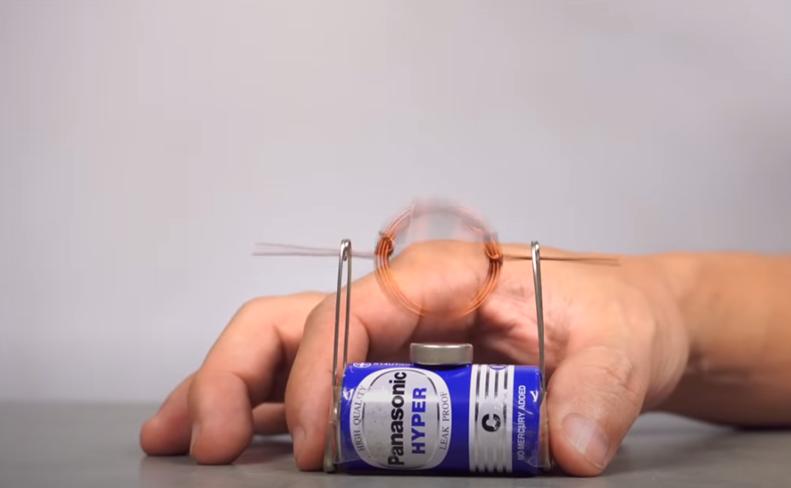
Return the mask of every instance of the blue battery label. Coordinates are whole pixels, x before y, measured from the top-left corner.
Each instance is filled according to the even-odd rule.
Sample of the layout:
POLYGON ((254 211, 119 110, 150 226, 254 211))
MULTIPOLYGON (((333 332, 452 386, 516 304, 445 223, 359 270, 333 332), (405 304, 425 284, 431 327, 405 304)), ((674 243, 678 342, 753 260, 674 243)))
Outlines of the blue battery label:
POLYGON ((410 364, 377 363, 353 363, 345 369, 339 413, 339 468, 350 471, 391 470, 426 470, 434 472, 496 473, 522 475, 536 474, 539 468, 540 390, 541 380, 539 368, 527 366, 473 365, 429 368, 410 364))

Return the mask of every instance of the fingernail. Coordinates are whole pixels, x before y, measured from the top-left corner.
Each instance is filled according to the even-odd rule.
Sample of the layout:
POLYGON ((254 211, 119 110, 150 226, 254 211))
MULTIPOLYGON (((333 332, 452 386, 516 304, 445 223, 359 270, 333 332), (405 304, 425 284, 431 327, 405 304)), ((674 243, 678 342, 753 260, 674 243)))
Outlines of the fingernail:
POLYGON ((200 431, 200 426, 196 423, 192 426, 190 442, 190 447, 189 452, 191 456, 193 454, 193 450, 200 431))
POLYGON ((610 445, 609 440, 606 434, 595 421, 578 414, 573 413, 566 416, 562 423, 565 436, 572 446, 590 462, 599 468, 604 468, 607 463, 610 445))

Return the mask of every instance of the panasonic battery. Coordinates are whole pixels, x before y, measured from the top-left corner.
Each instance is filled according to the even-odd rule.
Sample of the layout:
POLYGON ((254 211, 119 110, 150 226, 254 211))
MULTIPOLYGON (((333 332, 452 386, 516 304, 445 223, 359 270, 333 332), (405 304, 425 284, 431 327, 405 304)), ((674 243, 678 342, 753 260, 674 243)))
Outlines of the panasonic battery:
POLYGON ((344 370, 336 413, 336 468, 348 472, 364 472, 386 470, 403 470, 445 473, 497 474, 518 476, 532 475, 549 466, 545 421, 542 409, 542 385, 540 368, 529 366, 472 364, 472 346, 468 344, 411 344, 411 363, 351 363, 344 370))

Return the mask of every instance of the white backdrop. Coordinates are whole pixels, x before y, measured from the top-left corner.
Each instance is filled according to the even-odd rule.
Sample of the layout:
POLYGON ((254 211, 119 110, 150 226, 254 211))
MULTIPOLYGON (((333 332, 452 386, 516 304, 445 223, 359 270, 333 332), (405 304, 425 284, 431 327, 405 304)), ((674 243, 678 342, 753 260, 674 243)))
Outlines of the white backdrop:
POLYGON ((0 399, 156 400, 195 367, 237 306, 252 296, 333 287, 333 260, 263 260, 249 256, 254 240, 269 240, 333 246, 345 235, 359 247, 371 246, 380 227, 415 196, 444 196, 474 207, 489 218, 503 240, 541 239, 545 244, 578 249, 638 253, 680 249, 740 249, 787 252, 791 247, 791 29, 791 6, 785 1, 614 2, 434 1, 355 2, 0 0, 0 399))

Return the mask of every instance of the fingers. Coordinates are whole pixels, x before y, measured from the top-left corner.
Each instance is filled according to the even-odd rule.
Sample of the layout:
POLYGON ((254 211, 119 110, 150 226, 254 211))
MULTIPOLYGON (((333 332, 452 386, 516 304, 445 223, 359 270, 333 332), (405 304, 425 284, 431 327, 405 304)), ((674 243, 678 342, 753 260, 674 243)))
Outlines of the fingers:
MULTIPOLYGON (((186 454, 189 448, 192 424, 188 412, 187 394, 191 383, 192 374, 171 393, 157 413, 144 423, 140 433, 140 444, 146 454, 153 455, 177 455, 186 454)), ((287 433, 284 403, 263 403, 253 409, 252 413, 254 433, 260 435, 270 435, 287 433)))
POLYGON ((164 403, 160 411, 144 424, 140 436, 141 447, 149 454, 182 454, 189 451, 198 462, 210 464, 227 463, 236 458, 249 443, 254 431, 282 431, 284 422, 281 405, 279 414, 267 406, 253 412, 253 408, 265 401, 281 401, 286 376, 302 334, 302 326, 308 313, 323 296, 319 294, 302 294, 293 296, 252 300, 240 309, 211 350, 199 371, 180 385, 164 403))
POLYGON ((230 463, 249 445, 253 432, 253 422, 250 398, 250 387, 237 372, 217 368, 200 371, 195 378, 189 393, 189 407, 192 420, 190 453, 200 464, 223 464, 230 463))
MULTIPOLYGON (((329 418, 332 393, 332 364, 334 325, 334 300, 327 300, 314 310, 308 320, 300 347, 290 374, 286 390, 286 420, 293 439, 294 456, 298 467, 305 470, 312 470, 321 468, 329 418)), ((349 337, 349 361, 359 361, 365 359, 368 346, 368 337, 359 320, 353 318, 350 322, 349 337)))
POLYGON ((165 401, 157 413, 144 423, 140 432, 140 446, 148 455, 175 455, 187 453, 189 447, 191 423, 188 411, 188 393, 192 380, 192 374, 179 384, 165 401))
POLYGON ((601 345, 584 348, 567 356, 554 373, 548 387, 548 410, 550 418, 550 441, 554 458, 565 472, 575 475, 590 476, 600 474, 611 460, 626 433, 641 411, 648 380, 633 358, 618 347, 601 345))
POLYGON ((267 435, 287 433, 288 431, 285 418, 285 408, 283 403, 264 403, 254 408, 253 413, 254 432, 259 435, 267 435))
MULTIPOLYGON (((249 443, 253 430, 253 417, 245 384, 238 377, 226 372, 204 372, 199 375, 192 375, 179 385, 163 404, 159 411, 143 425, 140 435, 141 448, 149 455, 180 455, 188 452, 200 462, 206 464, 219 464, 232 462, 249 443)), ((272 420, 272 416, 261 416, 258 426, 263 429, 265 421, 272 420)))
POLYGON ((276 372, 283 367, 286 359, 284 355, 285 345, 279 334, 270 306, 276 305, 273 300, 259 299, 242 307, 218 340, 194 378, 189 393, 189 408, 192 421, 190 453, 198 462, 208 464, 230 463, 248 446, 253 434, 252 408, 268 398, 275 380, 276 372))

